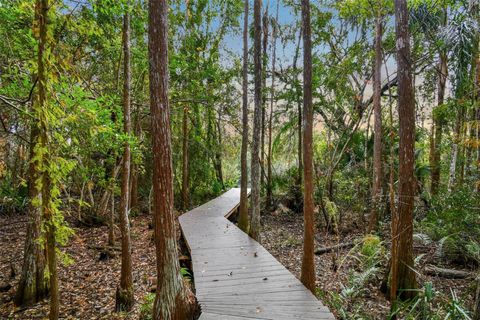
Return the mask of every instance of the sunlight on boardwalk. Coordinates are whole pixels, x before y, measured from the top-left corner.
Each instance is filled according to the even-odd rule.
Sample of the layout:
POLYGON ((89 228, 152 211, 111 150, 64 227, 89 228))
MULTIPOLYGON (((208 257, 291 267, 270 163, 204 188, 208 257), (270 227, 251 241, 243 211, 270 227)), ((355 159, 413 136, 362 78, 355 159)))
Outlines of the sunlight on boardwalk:
POLYGON ((328 309, 294 276, 263 247, 226 219, 238 207, 240 196, 240 189, 232 189, 219 197, 182 215, 179 219, 181 228, 191 253, 197 298, 202 308, 201 320, 273 319, 335 319, 328 309))

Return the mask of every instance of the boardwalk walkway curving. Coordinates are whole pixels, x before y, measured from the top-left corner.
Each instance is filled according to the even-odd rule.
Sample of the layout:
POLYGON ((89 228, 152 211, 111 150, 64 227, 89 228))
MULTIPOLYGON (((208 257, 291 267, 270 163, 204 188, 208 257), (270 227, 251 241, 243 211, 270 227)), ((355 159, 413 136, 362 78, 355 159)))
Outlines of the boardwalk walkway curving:
POLYGON ((292 274, 265 249, 259 243, 252 239, 227 219, 238 208, 240 196, 240 189, 232 189, 219 197, 180 216, 179 221, 183 235, 189 248, 192 260, 196 293, 197 297, 202 309, 201 320, 232 320, 265 319, 285 320, 300 319, 335 319, 326 307, 292 274))

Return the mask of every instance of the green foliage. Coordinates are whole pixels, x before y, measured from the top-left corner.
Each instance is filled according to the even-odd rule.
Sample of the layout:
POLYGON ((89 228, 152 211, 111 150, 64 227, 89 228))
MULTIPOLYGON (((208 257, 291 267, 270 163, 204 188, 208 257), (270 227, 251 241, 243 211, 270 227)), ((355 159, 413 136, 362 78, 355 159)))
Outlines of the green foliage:
POLYGON ((426 282, 422 288, 416 290, 417 294, 414 299, 406 302, 396 302, 395 309, 390 315, 390 317, 399 316, 403 319, 410 320, 418 319, 441 320, 472 320, 471 316, 463 301, 457 295, 454 289, 451 289, 450 296, 442 293, 434 288, 431 282, 426 282))
MULTIPOLYGON (((474 261, 478 259, 477 254, 478 239, 480 239, 480 226, 478 223, 478 203, 480 203, 480 197, 476 191, 466 188, 462 188, 451 193, 441 194, 433 198, 431 203, 432 207, 422 221, 420 225, 432 239, 438 241, 442 239, 442 243, 452 250, 447 250, 451 252, 464 253, 461 255, 466 255, 467 260, 470 259, 474 261)), ((455 260, 461 258, 457 256, 455 260)))
POLYGON ((140 307, 140 317, 138 317, 142 320, 151 320, 152 318, 152 314, 153 306, 155 299, 155 293, 148 293, 148 294, 144 296, 143 301, 140 307))
POLYGON ((364 237, 359 253, 361 254, 361 262, 367 266, 371 266, 377 264, 381 258, 385 255, 386 251, 379 237, 374 235, 368 235, 364 237))
POLYGON ((192 280, 192 275, 189 269, 184 267, 181 267, 180 269, 180 273, 182 276, 182 277, 187 279, 192 280))
POLYGON ((363 238, 361 243, 357 244, 344 259, 353 259, 358 262, 360 272, 355 271, 350 273, 347 282, 342 288, 340 292, 331 291, 323 295, 323 297, 330 307, 334 308, 340 316, 341 319, 370 319, 371 317, 365 309, 363 303, 360 298, 364 295, 369 293, 368 283, 378 278, 379 276, 380 267, 385 264, 387 259, 386 255, 386 251, 382 242, 379 237, 372 235, 368 235, 363 238))
POLYGON ((10 173, 6 176, 1 177, 0 182, 0 214, 11 214, 19 212, 26 208, 28 201, 28 191, 26 185, 23 183, 16 185, 13 182, 10 173))

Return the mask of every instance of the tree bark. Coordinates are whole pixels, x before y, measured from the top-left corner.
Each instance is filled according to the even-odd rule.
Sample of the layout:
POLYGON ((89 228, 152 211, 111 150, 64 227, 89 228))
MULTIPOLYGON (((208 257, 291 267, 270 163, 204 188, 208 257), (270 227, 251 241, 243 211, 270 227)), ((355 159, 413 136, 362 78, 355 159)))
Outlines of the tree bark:
POLYGON ((55 233, 56 229, 54 213, 54 208, 52 202, 52 182, 49 169, 51 159, 49 151, 48 121, 45 115, 48 111, 47 98, 47 81, 48 81, 45 51, 47 50, 48 40, 48 29, 49 21, 48 17, 49 5, 48 0, 37 0, 36 5, 36 12, 38 21, 39 33, 38 54, 37 58, 38 74, 38 99, 34 109, 34 113, 38 121, 39 134, 37 143, 35 147, 35 157, 39 157, 40 175, 37 181, 41 181, 41 209, 43 216, 45 243, 49 279, 50 293, 50 305, 49 320, 57 320, 59 316, 59 290, 57 266, 56 247, 55 233), (47 152, 39 152, 37 155, 37 150, 47 150, 47 152))
MULTIPOLYGON (((131 243, 130 234, 129 217, 130 181, 130 162, 131 155, 129 142, 126 140, 123 157, 120 208, 119 212, 121 236, 122 256, 120 285, 117 289, 115 311, 130 311, 134 303, 133 278, 132 273, 131 243)), ((123 20, 123 42, 124 64, 123 110, 124 130, 125 135, 130 135, 131 131, 131 119, 130 108, 131 100, 130 91, 131 81, 130 58, 130 22, 129 3, 127 2, 123 20)))
MULTIPOLYGON (((297 112, 298 116, 297 123, 297 129, 298 135, 297 150, 298 166, 297 185, 299 186, 302 184, 303 174, 302 140, 302 124, 303 120, 302 113, 302 105, 300 99, 300 90, 301 89, 297 88, 297 112)), ((298 43, 297 44, 293 61, 293 71, 297 70, 297 61, 299 53, 300 41, 302 38, 303 30, 302 26, 299 33, 298 43)))
POLYGON ((170 123, 170 110, 168 98, 168 5, 166 0, 149 0, 149 57, 150 69, 149 76, 153 166, 153 213, 154 235, 156 250, 157 285, 152 317, 155 320, 182 320, 191 318, 191 313, 186 298, 186 291, 181 277, 177 251, 173 205, 173 178, 170 123))
POLYGON ((251 223, 249 232, 251 237, 260 242, 260 167, 260 157, 259 153, 260 145, 261 123, 262 113, 262 70, 261 47, 261 7, 262 5, 260 0, 254 0, 254 86, 254 117, 252 142, 251 165, 251 182, 252 186, 251 199, 251 223))
MULTIPOLYGON (((475 86, 477 106, 475 113, 476 113, 476 156, 477 172, 477 176, 480 176, 480 105, 478 105, 480 102, 480 53, 477 54, 476 71, 476 75, 475 86)), ((480 192, 480 181, 477 181, 477 186, 476 188, 477 192, 480 192)), ((480 308, 479 310, 479 319, 480 317, 480 308)))
MULTIPOLYGON (((440 181, 441 169, 440 165, 441 159, 441 147, 443 132, 443 120, 441 114, 434 114, 433 119, 434 132, 433 147, 433 152, 431 168, 431 191, 432 195, 436 195, 438 193, 438 189, 440 181)), ((447 62, 447 56, 443 51, 440 55, 440 59, 438 69, 437 99, 437 106, 439 107, 444 104, 444 100, 447 76, 448 75, 447 62)))
POLYGON ((28 169, 28 192, 29 196, 28 215, 27 229, 24 247, 24 253, 21 277, 14 298, 15 305, 25 307, 41 300, 48 295, 48 282, 44 275, 45 271, 46 257, 41 245, 36 241, 40 238, 41 230, 41 212, 39 207, 32 202, 41 200, 41 194, 34 185, 39 178, 38 165, 38 160, 34 160, 35 153, 34 147, 38 141, 39 131, 36 123, 31 125, 31 136, 30 159, 28 169))
MULTIPOLYGON (((268 15, 268 1, 264 12, 262 20, 262 33, 263 37, 262 50, 262 67, 263 65, 262 74, 262 88, 266 89, 267 72, 266 72, 268 61, 267 51, 268 39, 269 26, 268 15)), ((261 144, 260 157, 261 167, 264 174, 265 172, 265 149, 266 115, 267 95, 267 91, 262 91, 262 109, 261 132, 261 144)), ((265 175, 261 173, 261 180, 260 185, 263 187, 265 184, 265 175)))
POLYGON ((273 114, 273 110, 275 95, 275 83, 276 61, 276 46, 278 22, 279 3, 277 2, 275 21, 275 25, 272 25, 272 78, 271 87, 270 108, 268 124, 268 142, 267 165, 267 178, 266 207, 269 208, 273 205, 272 200, 273 185, 272 184, 272 130, 273 114))
POLYGON ((463 119, 463 114, 462 110, 457 110, 457 118, 455 124, 451 153, 450 162, 449 173, 448 186, 448 192, 452 191, 456 183, 457 165, 458 154, 461 137, 461 130, 463 119))
POLYGON ((313 115, 312 92, 312 52, 310 18, 310 5, 309 0, 302 0, 303 51, 303 62, 304 66, 303 75, 303 108, 304 112, 303 131, 303 137, 304 149, 303 153, 304 181, 304 236, 301 278, 302 283, 314 294, 316 286, 315 281, 314 238, 314 220, 313 181, 313 115))
POLYGON ((383 175, 382 164, 382 152, 383 148, 382 137, 382 122, 381 99, 381 78, 382 56, 382 20, 381 9, 379 6, 375 24, 375 55, 374 78, 374 84, 373 88, 374 92, 373 106, 374 110, 374 144, 373 167, 372 208, 370 218, 369 232, 376 232, 380 208, 382 201, 382 179, 383 175))
POLYGON ((413 261, 413 216, 415 189, 414 164, 415 122, 415 108, 412 81, 410 49, 410 37, 408 27, 408 12, 406 0, 395 0, 395 21, 398 77, 398 105, 400 134, 399 149, 399 166, 398 209, 395 213, 392 220, 392 253, 390 298, 393 303, 398 298, 405 299, 412 298, 415 294, 416 282, 413 261))
POLYGON ((218 114, 218 118, 216 121, 214 118, 215 124, 216 138, 215 159, 215 168, 217 175, 217 179, 221 186, 222 190, 225 188, 223 175, 222 154, 222 150, 223 144, 222 140, 221 119, 221 114, 219 110, 218 114))
POLYGON ((107 242, 109 246, 114 246, 115 244, 115 231, 114 233, 115 225, 115 196, 112 190, 111 199, 111 205, 109 219, 109 229, 107 242))
POLYGON ((241 158, 241 179, 240 183, 241 191, 240 197, 239 220, 238 222, 239 228, 248 233, 249 224, 247 190, 248 180, 247 153, 248 147, 248 26, 249 4, 249 0, 244 0, 244 18, 243 41, 243 63, 242 70, 243 74, 242 85, 242 135, 241 158))
POLYGON ((182 202, 183 210, 187 212, 189 205, 189 165, 188 167, 189 160, 189 156, 188 152, 189 150, 188 141, 189 137, 188 130, 188 108, 189 107, 185 106, 183 111, 182 128, 183 135, 182 148, 182 202))
MULTIPOLYGON (((139 204, 138 192, 139 180, 139 165, 131 161, 130 185, 130 200, 129 205, 130 211, 134 211, 138 212, 140 211, 139 204)), ((134 125, 133 132, 136 138, 140 141, 141 137, 141 118, 140 111, 141 111, 138 105, 134 112, 135 112, 134 125)), ((142 79, 144 77, 142 73, 142 79)))
POLYGON ((139 174, 138 169, 138 165, 133 162, 135 161, 131 161, 130 174, 130 192, 129 207, 131 212, 135 212, 139 213, 138 192, 138 178, 139 174))

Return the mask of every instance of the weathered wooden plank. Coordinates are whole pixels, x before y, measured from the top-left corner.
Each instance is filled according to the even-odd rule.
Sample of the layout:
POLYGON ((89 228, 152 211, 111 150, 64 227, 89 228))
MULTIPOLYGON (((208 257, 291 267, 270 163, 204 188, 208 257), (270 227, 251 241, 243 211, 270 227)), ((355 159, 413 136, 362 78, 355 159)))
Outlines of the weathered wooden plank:
POLYGON ((240 189, 232 189, 221 196, 198 207, 179 217, 179 221, 181 229, 191 254, 197 298, 202 309, 201 320, 228 320, 269 319, 281 320, 300 319, 335 319, 329 311, 309 290, 274 257, 264 248, 225 218, 233 213, 239 205, 240 189))

